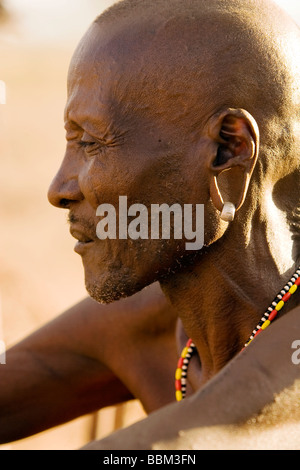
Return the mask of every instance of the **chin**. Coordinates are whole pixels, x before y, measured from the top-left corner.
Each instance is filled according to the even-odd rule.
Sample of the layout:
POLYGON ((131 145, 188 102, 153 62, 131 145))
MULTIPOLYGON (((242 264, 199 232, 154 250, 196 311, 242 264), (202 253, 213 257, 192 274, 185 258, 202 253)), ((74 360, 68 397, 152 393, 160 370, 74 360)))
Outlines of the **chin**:
POLYGON ((101 270, 94 266, 84 264, 85 270, 85 286, 88 293, 93 299, 99 303, 106 304, 114 302, 124 298, 132 296, 154 282, 165 280, 175 275, 181 270, 194 264, 195 260, 201 255, 201 252, 193 251, 195 252, 186 252, 179 256, 177 255, 172 263, 168 260, 166 267, 162 267, 156 262, 154 266, 150 264, 149 270, 143 269, 147 263, 140 263, 137 270, 132 266, 128 267, 119 262, 110 263, 106 268, 102 262, 101 270))
POLYGON ((93 279, 89 279, 86 275, 85 282, 85 286, 87 291, 90 296, 99 303, 106 304, 111 303, 130 296, 145 288, 151 282, 138 282, 130 276, 130 277, 124 273, 118 273, 114 272, 113 274, 103 275, 99 278, 93 279))
POLYGON ((94 253, 83 256, 83 263, 85 275, 85 286, 88 293, 96 302, 106 304, 120 300, 122 298, 130 297, 155 281, 160 281, 173 275, 185 267, 194 263, 195 259, 202 252, 192 251, 188 252, 182 249, 178 241, 166 240, 160 240, 147 245, 136 241, 132 242, 128 247, 128 240, 124 251, 110 249, 109 254, 101 252, 101 256, 95 257, 94 253))

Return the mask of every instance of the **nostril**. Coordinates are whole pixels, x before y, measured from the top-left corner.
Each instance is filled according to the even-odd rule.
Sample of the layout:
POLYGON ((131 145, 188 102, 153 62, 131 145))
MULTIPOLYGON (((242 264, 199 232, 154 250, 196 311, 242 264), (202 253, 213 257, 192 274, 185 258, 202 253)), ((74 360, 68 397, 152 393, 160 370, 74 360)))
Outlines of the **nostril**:
POLYGON ((65 157, 57 173, 54 177, 52 181, 48 190, 48 199, 51 204, 56 207, 64 209, 69 207, 70 203, 80 201, 84 199, 79 183, 78 166, 71 161, 72 154, 68 154, 68 158, 65 157))
POLYGON ((62 208, 68 208, 70 203, 70 200, 66 199, 67 198, 62 198, 59 203, 59 206, 62 208))
POLYGON ((50 203, 54 206, 58 208, 69 208, 70 203, 79 201, 84 198, 79 186, 77 179, 71 178, 65 182, 60 177, 56 176, 52 182, 49 188, 48 193, 48 199, 50 203))

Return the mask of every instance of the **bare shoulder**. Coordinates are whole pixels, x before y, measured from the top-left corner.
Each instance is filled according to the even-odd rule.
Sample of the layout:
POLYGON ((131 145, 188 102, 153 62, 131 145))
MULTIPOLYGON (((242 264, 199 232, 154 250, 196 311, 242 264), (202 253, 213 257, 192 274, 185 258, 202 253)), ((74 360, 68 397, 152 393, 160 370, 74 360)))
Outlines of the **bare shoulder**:
POLYGON ((51 347, 63 352, 70 351, 73 358, 79 357, 90 358, 108 369, 123 384, 133 397, 139 399, 147 412, 157 409, 174 400, 174 373, 177 357, 175 332, 176 328, 177 316, 176 312, 165 297, 158 283, 155 283, 132 296, 109 304, 100 304, 89 298, 75 305, 47 325, 30 340, 31 348, 35 339, 45 351, 47 342, 51 347))
POLYGON ((56 317, 51 321, 44 325, 17 345, 39 345, 44 347, 48 344, 58 348, 69 349, 78 353, 97 358, 106 356, 110 351, 112 346, 123 345, 131 340, 135 340, 133 345, 146 338, 164 335, 173 335, 177 317, 176 313, 163 294, 157 282, 132 296, 109 304, 99 304, 91 298, 87 297, 56 317))
POLYGON ((154 285, 130 298, 108 305, 101 305, 88 298, 78 303, 9 349, 6 356, 7 364, 1 369, 0 412, 1 423, 0 442, 7 442, 18 439, 54 426, 99 409, 135 398, 139 398, 146 411, 152 411, 165 405, 174 399, 173 382, 175 347, 174 333, 176 316, 157 285, 154 285))
POLYGON ((298 405, 300 398, 300 306, 279 319, 261 334, 241 353, 234 358, 204 387, 189 398, 182 402, 169 405, 151 415, 143 421, 116 433, 101 441, 91 443, 84 449, 240 449, 300 449, 300 411, 298 405))

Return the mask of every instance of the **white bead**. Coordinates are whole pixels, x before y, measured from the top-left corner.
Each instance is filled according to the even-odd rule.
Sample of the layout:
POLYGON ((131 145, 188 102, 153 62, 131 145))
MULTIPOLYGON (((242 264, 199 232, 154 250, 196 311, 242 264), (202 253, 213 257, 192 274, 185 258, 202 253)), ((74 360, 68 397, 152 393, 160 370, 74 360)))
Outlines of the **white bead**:
POLYGON ((230 202, 225 202, 221 213, 220 218, 225 221, 229 222, 234 220, 235 212, 235 205, 230 202))

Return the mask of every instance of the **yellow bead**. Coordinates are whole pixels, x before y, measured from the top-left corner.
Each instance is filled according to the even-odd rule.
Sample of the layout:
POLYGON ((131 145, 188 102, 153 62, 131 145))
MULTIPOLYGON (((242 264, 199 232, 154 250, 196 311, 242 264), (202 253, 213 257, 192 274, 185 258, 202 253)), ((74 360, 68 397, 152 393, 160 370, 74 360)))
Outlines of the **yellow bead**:
POLYGON ((268 320, 266 320, 261 327, 262 330, 266 329, 270 324, 271 322, 268 320))
POLYGON ((292 295, 297 289, 298 287, 295 283, 289 290, 289 291, 292 295))
POLYGON ((284 305, 284 303, 281 299, 281 301, 279 301, 275 308, 275 310, 279 311, 284 305))
POLYGON ((180 368, 177 368, 175 372, 175 378, 176 380, 180 380, 181 379, 182 371, 180 368))
POLYGON ((185 347, 182 352, 181 354, 181 358, 182 356, 183 358, 187 355, 188 351, 188 347, 185 347))
POLYGON ((177 401, 181 401, 183 397, 182 394, 182 392, 178 390, 175 392, 176 399, 177 401))

